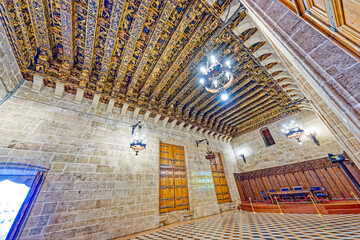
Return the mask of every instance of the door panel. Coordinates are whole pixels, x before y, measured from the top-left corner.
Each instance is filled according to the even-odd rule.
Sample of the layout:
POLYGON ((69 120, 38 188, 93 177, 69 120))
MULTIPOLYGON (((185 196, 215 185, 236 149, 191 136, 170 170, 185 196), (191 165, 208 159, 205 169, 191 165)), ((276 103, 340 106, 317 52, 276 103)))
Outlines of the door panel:
POLYGON ((337 26, 337 30, 345 36, 354 42, 360 44, 360 0, 334 0, 334 14, 336 18, 337 26))
POLYGON ((219 153, 215 153, 215 158, 211 159, 210 163, 212 172, 213 179, 215 187, 216 196, 217 196, 218 203, 229 202, 231 202, 231 199, 228 186, 226 179, 224 170, 222 162, 221 156, 219 153))

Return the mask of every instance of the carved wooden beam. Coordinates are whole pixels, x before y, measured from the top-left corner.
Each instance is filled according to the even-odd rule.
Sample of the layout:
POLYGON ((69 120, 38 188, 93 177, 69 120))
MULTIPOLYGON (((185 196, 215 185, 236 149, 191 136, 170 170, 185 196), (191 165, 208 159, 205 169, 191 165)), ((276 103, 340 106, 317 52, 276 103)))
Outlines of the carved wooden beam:
MULTIPOLYGON (((198 84, 196 84, 197 79, 200 74, 198 70, 194 70, 198 68, 198 67, 199 66, 194 64, 191 69, 196 71, 194 76, 191 71, 187 76, 182 74, 181 74, 179 78, 175 79, 181 84, 181 79, 186 79, 182 82, 185 82, 185 84, 182 88, 177 94, 176 92, 174 97, 170 100, 170 104, 176 104, 182 97, 186 96, 186 100, 182 99, 180 104, 183 106, 185 105, 187 101, 193 97, 195 93, 194 92, 196 88, 196 91, 201 89, 198 84), (188 93, 192 94, 191 97, 188 93), (180 78, 180 77, 184 77, 185 78, 180 78)), ((197 64, 203 59, 206 53, 206 48, 203 49, 205 50, 199 52, 197 64)), ((209 47, 212 49, 215 49, 216 51, 220 51, 221 47, 221 45, 219 44, 215 44, 209 47)), ((165 102, 163 99, 161 102, 165 102)), ((185 69, 184 73, 187 72, 185 69)), ((169 97, 171 96, 170 94, 169 97)))
POLYGON ((144 85, 140 91, 140 97, 139 101, 144 101, 148 93, 151 83, 153 83, 154 82, 157 75, 161 68, 166 62, 170 54, 183 33, 191 21, 195 18, 195 14, 202 14, 195 11, 197 6, 196 5, 188 9, 186 15, 182 18, 176 29, 172 35, 171 38, 167 44, 166 48, 164 50, 152 70, 144 85))
MULTIPOLYGON (((227 117, 227 116, 221 119, 217 119, 216 126, 221 126, 220 128, 216 128, 222 131, 226 128, 224 127, 232 126, 236 126, 240 123, 239 119, 245 119, 244 121, 251 118, 255 116, 260 112, 256 111, 264 107, 268 106, 267 101, 269 99, 266 99, 254 106, 250 104, 251 105, 246 105, 246 106, 242 111, 238 112, 235 116, 227 117)), ((267 108, 268 109, 275 106, 277 104, 275 103, 270 103, 271 107, 267 108)))
MULTIPOLYGON (((240 56, 237 56, 237 51, 233 51, 237 49, 238 49, 237 42, 233 42, 235 43, 232 43, 228 46, 223 46, 222 50, 220 51, 214 51, 218 53, 222 52, 221 53, 221 57, 222 55, 224 59, 229 57, 229 53, 236 53, 234 54, 236 55, 231 58, 237 59, 236 63, 234 67, 238 70, 235 73, 235 77, 237 74, 241 80, 243 73, 240 71, 244 70, 248 71, 252 66, 251 62, 247 62, 243 63, 242 60, 248 59, 247 58, 244 54, 240 53, 240 56), (243 67, 239 67, 240 64, 243 67)), ((206 100, 207 104, 217 98, 218 94, 212 94, 207 97, 203 97, 206 96, 207 92, 204 91, 202 94, 197 94, 195 98, 196 99, 192 99, 191 104, 187 105, 185 110, 184 111, 184 112, 188 112, 192 110, 188 109, 190 108, 199 102, 202 102, 194 109, 193 114, 194 112, 193 117, 196 113, 197 115, 197 110, 202 108, 205 106, 205 102, 206 100)), ((189 95, 186 99, 188 99, 189 95)), ((226 37, 221 37, 224 38, 226 37)))
POLYGON ((62 77, 65 80, 70 74, 71 70, 73 66, 74 58, 74 27, 73 25, 75 21, 73 16, 74 12, 74 2, 70 0, 60 0, 60 14, 61 18, 62 36, 63 53, 62 60, 62 69, 60 70, 62 77))
POLYGON ((171 78, 173 74, 177 71, 180 64, 184 61, 186 61, 186 58, 199 40, 209 29, 211 25, 207 21, 208 18, 203 18, 203 19, 194 32, 187 43, 186 43, 184 47, 170 67, 166 72, 166 73, 157 85, 150 97, 151 98, 155 98, 156 100, 160 92, 165 86, 171 78))
MULTIPOLYGON (((28 50, 23 48, 25 47, 24 46, 19 44, 19 38, 15 31, 13 23, 11 19, 9 19, 9 14, 8 10, 6 6, 5 0, 1 0, 0 3, 0 18, 3 24, 4 28, 7 33, 8 38, 19 66, 21 70, 23 70, 29 66, 31 62, 31 60, 27 54, 28 50)), ((13 21, 15 20, 14 18, 13 21)))
POLYGON ((100 92, 102 92, 104 88, 107 77, 108 77, 110 64, 114 49, 119 28, 125 3, 125 0, 116 0, 113 5, 111 15, 110 26, 106 39, 104 51, 104 54, 101 65, 100 77, 97 83, 96 90, 100 92))
POLYGON ((291 109, 286 111, 285 113, 281 111, 282 110, 278 108, 278 109, 271 110, 270 112, 266 112, 258 116, 249 124, 244 125, 244 127, 240 128, 238 128, 236 133, 235 136, 238 136, 254 130, 259 128, 260 127, 280 120, 281 119, 297 113, 301 110, 298 108, 291 109))
POLYGON ((228 120, 227 121, 237 117, 240 115, 244 114, 245 112, 249 110, 255 106, 257 106, 265 101, 267 101, 272 98, 268 96, 266 96, 263 92, 255 97, 243 102, 238 104, 237 106, 230 110, 225 113, 227 114, 223 114, 216 118, 215 122, 220 122, 224 119, 228 120))
POLYGON ((94 0, 89 0, 88 2, 88 6, 86 20, 86 33, 85 40, 84 59, 83 68, 80 79, 80 86, 85 87, 87 86, 92 68, 94 43, 97 38, 98 33, 96 32, 97 26, 97 19, 99 11, 102 1, 94 0))
MULTIPOLYGON (((260 93, 263 96, 265 93, 260 92, 263 90, 260 88, 256 88, 256 89, 250 92, 242 93, 236 95, 236 97, 232 98, 228 105, 231 105, 228 107, 224 108, 220 105, 219 105, 213 109, 212 109, 207 113, 206 113, 204 118, 204 122, 207 122, 211 117, 213 124, 215 120, 216 119, 220 116, 222 116, 229 111, 237 107, 237 104, 240 104, 250 99, 260 93), (232 102, 236 102, 236 104, 234 103, 232 102)), ((209 127, 212 127, 212 125, 209 125, 209 127)))
MULTIPOLYGON (((194 77, 190 76, 188 77, 192 77, 192 81, 189 81, 189 82, 171 101, 169 105, 175 104, 177 102, 175 101, 180 101, 177 106, 178 112, 183 110, 187 112, 188 115, 191 110, 192 106, 193 106, 198 103, 207 92, 204 92, 203 87, 198 84, 196 84, 197 79, 200 74, 197 70, 196 73, 194 77), (187 109, 183 109, 186 104, 188 104, 186 108, 187 109), (181 99, 181 97, 184 97, 185 95, 185 99, 181 99), (195 87, 192 86, 195 85, 195 87)), ((227 48, 226 49, 226 44, 220 45, 222 44, 218 44, 212 49, 215 49, 214 52, 223 53, 227 48)))
POLYGON ((234 119, 233 119, 230 121, 226 121, 225 125, 226 124, 232 125, 236 126, 250 119, 260 115, 261 114, 265 112, 267 112, 267 110, 271 110, 272 112, 276 112, 280 111, 281 107, 277 106, 278 105, 276 102, 273 102, 263 105, 262 104, 252 109, 248 112, 247 112, 245 116, 234 119))
MULTIPOLYGON (((194 108, 193 112, 196 113, 200 112, 200 113, 197 118, 198 118, 198 121, 196 122, 201 123, 202 121, 202 119, 206 112, 210 110, 211 109, 215 108, 215 106, 223 105, 221 100, 218 99, 220 98, 219 94, 213 94, 213 96, 205 102, 204 102, 200 104, 194 108), (212 102, 210 102, 214 100, 216 101, 212 102)), ((240 89, 246 85, 251 82, 251 78, 245 78, 241 83, 236 85, 230 90, 229 95, 233 96, 233 93, 234 95, 236 91, 240 89)), ((238 75, 238 79, 236 79, 236 81, 240 79, 245 76, 245 74, 243 75, 238 75)), ((251 86, 247 88, 253 88, 253 86, 251 86)), ((241 94, 239 93, 238 93, 236 94, 241 94)))
POLYGON ((28 32, 26 28, 26 25, 24 21, 24 16, 22 13, 21 7, 22 5, 19 0, 14 0, 14 2, 15 6, 14 6, 16 14, 16 19, 13 19, 13 21, 18 23, 18 27, 20 27, 23 40, 22 44, 24 44, 26 51, 25 57, 28 56, 31 63, 35 63, 35 58, 36 54, 35 50, 32 46, 31 42, 30 41, 30 37, 28 32))
POLYGON ((171 13, 175 7, 178 1, 174 0, 176 1, 167 1, 166 5, 161 15, 158 19, 155 28, 152 33, 151 37, 145 51, 142 55, 139 65, 137 67, 136 71, 133 76, 131 82, 128 86, 126 95, 128 99, 133 98, 133 94, 137 82, 142 73, 145 66, 148 61, 148 60, 151 55, 157 41, 158 41, 159 37, 162 32, 171 13))
MULTIPOLYGON (((121 84, 124 80, 128 65, 133 54, 136 42, 138 39, 143 27, 151 2, 151 0, 143 0, 140 5, 138 11, 136 15, 136 18, 134 23, 132 23, 132 27, 130 32, 130 36, 126 44, 125 50, 123 51, 121 64, 118 71, 117 76, 115 80, 111 96, 116 97, 119 93, 120 88, 121 84)), ((124 96, 121 97, 124 98, 124 96)))
MULTIPOLYGON (((167 102, 168 99, 183 82, 186 82, 186 79, 198 65, 206 53, 208 49, 207 48, 212 38, 212 35, 210 34, 206 41, 201 47, 201 48, 196 54, 188 63, 184 70, 182 71, 178 77, 176 77, 159 101, 160 103, 163 102, 167 102)), ((195 84, 196 80, 197 79, 193 78, 188 82, 187 86, 191 86, 191 85, 195 84)), ((188 90, 184 88, 180 91, 183 92, 183 93, 188 90)), ((220 28, 219 28, 212 34, 217 34, 217 33, 220 28)), ((211 27, 215 29, 218 26, 216 25, 211 27)), ((175 104, 176 100, 175 101, 175 102, 172 101, 173 104, 175 104)))

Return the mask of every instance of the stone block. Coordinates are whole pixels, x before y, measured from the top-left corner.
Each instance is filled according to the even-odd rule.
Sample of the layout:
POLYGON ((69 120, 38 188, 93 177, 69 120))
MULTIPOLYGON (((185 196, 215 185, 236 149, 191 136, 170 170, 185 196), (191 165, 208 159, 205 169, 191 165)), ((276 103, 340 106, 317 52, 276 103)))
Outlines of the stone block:
POLYGON ((292 12, 290 11, 288 11, 288 13, 284 15, 283 16, 277 23, 280 28, 289 36, 291 36, 299 30, 304 25, 304 21, 298 16, 292 12))
POLYGON ((32 89, 33 91, 37 92, 41 91, 41 88, 42 90, 44 84, 43 79, 44 79, 43 76, 39 75, 34 75, 32 89))
POLYGON ((45 205, 44 203, 43 209, 41 213, 43 215, 56 213, 55 212, 57 206, 57 203, 46 203, 45 205))
POLYGON ((360 90, 359 92, 360 86, 360 82, 359 78, 360 74, 360 64, 358 63, 345 71, 345 72, 340 74, 335 77, 335 80, 350 94, 358 101, 356 102, 360 102, 360 90))
POLYGON ((326 41, 326 42, 317 48, 312 52, 311 51, 310 57, 325 70, 327 70, 331 67, 336 67, 337 69, 344 70, 348 68, 356 63, 356 60, 346 53, 333 43, 330 41, 326 41))
POLYGON ((311 52, 312 51, 316 48, 328 41, 326 38, 315 29, 311 26, 309 24, 305 23, 302 27, 302 28, 297 31, 291 38, 295 43, 307 53, 311 52))

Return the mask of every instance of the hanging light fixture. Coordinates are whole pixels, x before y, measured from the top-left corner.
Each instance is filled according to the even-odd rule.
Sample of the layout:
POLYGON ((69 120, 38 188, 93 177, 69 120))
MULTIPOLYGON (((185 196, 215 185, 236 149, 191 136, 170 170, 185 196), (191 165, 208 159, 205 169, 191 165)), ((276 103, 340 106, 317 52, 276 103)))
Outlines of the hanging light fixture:
POLYGON ((211 93, 216 93, 223 92, 220 98, 224 101, 228 99, 228 95, 224 90, 231 86, 234 79, 234 76, 231 69, 231 63, 228 59, 224 64, 221 64, 215 56, 211 55, 210 57, 207 57, 207 67, 201 65, 200 70, 202 74, 199 81, 206 90, 211 93))
POLYGON ((146 143, 145 134, 141 134, 141 127, 142 129, 141 121, 140 121, 136 124, 131 126, 132 130, 132 138, 130 144, 130 148, 135 152, 135 156, 137 157, 139 152, 145 149, 146 149, 146 143))
POLYGON ((287 138, 292 139, 296 139, 300 145, 302 145, 302 141, 301 143, 300 138, 304 133, 304 131, 299 124, 297 124, 293 121, 291 121, 290 124, 285 124, 283 125, 283 129, 281 130, 285 135, 287 138))
POLYGON ((210 159, 210 160, 215 158, 215 155, 213 151, 212 151, 208 140, 206 138, 201 140, 196 140, 196 144, 198 148, 199 143, 203 142, 204 141, 206 142, 207 146, 207 152, 205 157, 206 159, 210 159))
MULTIPOLYGON (((225 59, 221 64, 217 57, 213 54, 209 54, 206 58, 206 66, 200 66, 199 70, 202 74, 199 79, 200 84, 205 88, 205 90, 211 93, 218 93, 222 92, 221 96, 221 100, 226 101, 229 97, 225 90, 230 87, 234 80, 234 76, 233 72, 231 68, 231 62, 229 59, 225 59)), ((208 50, 212 43, 227 26, 232 22, 233 22, 240 12, 245 12, 245 8, 239 0, 238 2, 239 6, 233 13, 230 18, 227 18, 230 12, 230 7, 225 20, 221 27, 209 42, 206 48, 208 50)))

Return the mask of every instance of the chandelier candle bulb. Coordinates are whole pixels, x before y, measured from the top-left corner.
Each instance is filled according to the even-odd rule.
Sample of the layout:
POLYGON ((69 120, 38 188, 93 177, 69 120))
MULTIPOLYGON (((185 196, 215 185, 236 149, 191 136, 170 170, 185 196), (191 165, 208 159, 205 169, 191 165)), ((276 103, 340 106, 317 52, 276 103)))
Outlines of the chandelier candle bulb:
POLYGON ((224 102, 225 101, 228 99, 228 94, 227 93, 223 93, 221 96, 221 98, 224 102))
POLYGON ((207 74, 207 71, 205 67, 200 67, 200 71, 205 74, 207 74))
POLYGON ((228 59, 225 63, 230 69, 231 67, 231 63, 228 59))

